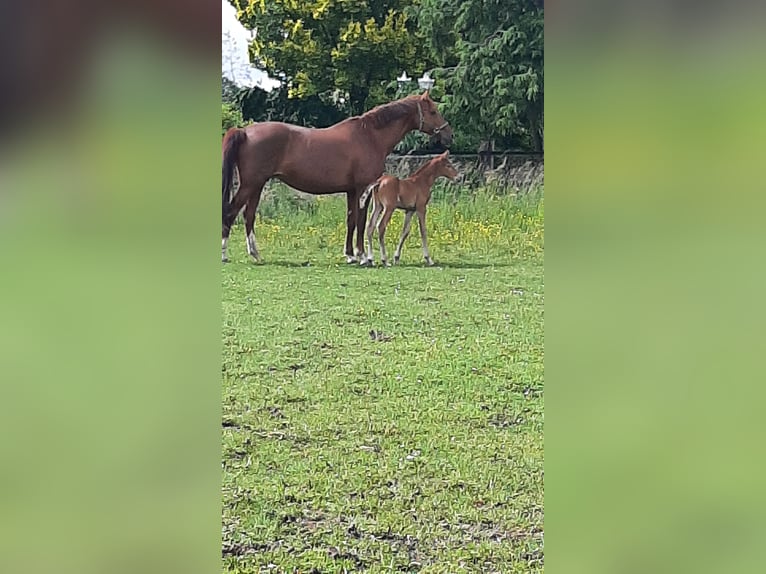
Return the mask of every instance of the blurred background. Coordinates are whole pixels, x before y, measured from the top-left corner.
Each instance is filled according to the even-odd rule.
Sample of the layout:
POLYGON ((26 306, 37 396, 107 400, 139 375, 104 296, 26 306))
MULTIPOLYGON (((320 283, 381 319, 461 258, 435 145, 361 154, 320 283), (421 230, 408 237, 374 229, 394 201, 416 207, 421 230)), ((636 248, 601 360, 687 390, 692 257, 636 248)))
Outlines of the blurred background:
POLYGON ((590 2, 547 2, 546 26, 547 118, 546 373, 546 461, 547 567, 554 572, 708 572, 753 571, 761 569, 764 504, 760 451, 762 388, 761 329, 764 274, 756 254, 764 251, 762 150, 766 125, 761 103, 765 80, 761 63, 765 37, 764 5, 753 2, 590 2))
POLYGON ((3 3, 0 15, 0 225, 0 449, 0 570, 4 572, 122 572, 214 571, 220 562, 220 284, 216 259, 218 198, 220 77, 218 73, 218 4, 167 0, 109 4, 87 0, 3 3))

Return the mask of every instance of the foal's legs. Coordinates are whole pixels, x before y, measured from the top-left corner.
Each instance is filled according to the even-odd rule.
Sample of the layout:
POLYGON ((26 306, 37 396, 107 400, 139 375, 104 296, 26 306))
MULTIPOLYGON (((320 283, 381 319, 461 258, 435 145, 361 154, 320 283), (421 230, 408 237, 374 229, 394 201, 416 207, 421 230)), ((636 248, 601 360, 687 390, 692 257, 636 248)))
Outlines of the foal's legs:
POLYGON ((252 192, 251 188, 245 188, 241 186, 234 196, 229 207, 229 211, 226 220, 223 224, 222 229, 222 262, 228 262, 227 249, 228 241, 231 228, 237 216, 242 209, 249 198, 249 194, 252 192))
POLYGON ((367 230, 367 242, 368 246, 367 255, 367 260, 369 264, 373 264, 374 260, 373 251, 373 234, 381 215, 383 209, 381 203, 377 201, 373 201, 373 210, 369 222, 367 230))
POLYGON ((347 192, 347 232, 345 246, 345 252, 347 263, 353 263, 357 261, 357 257, 353 249, 353 234, 357 224, 359 208, 358 201, 358 196, 352 192, 347 192))
POLYGON ((381 259, 382 266, 388 266, 386 251, 385 250, 385 232, 395 209, 394 207, 386 207, 382 215, 379 220, 377 225, 381 259))
POLYGON ((421 236, 423 252, 424 257, 427 265, 431 266, 435 264, 434 263, 430 256, 428 248, 426 233, 426 227, 425 223, 426 211, 425 206, 423 209, 417 211, 418 217, 418 222, 421 236))
POLYGON ((400 258, 403 245, 405 241, 409 234, 411 225, 412 217, 414 213, 413 211, 406 211, 405 218, 402 231, 401 236, 396 249, 394 256, 394 263, 398 263, 400 258))

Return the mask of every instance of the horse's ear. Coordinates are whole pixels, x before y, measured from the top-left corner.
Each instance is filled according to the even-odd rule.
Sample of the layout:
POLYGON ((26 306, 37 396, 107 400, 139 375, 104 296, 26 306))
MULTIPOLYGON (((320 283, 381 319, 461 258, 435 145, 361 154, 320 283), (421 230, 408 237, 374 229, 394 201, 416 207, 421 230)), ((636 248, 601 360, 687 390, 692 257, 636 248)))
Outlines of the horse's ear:
POLYGON ((427 88, 422 95, 421 98, 421 99, 425 100, 429 99, 429 91, 427 88))

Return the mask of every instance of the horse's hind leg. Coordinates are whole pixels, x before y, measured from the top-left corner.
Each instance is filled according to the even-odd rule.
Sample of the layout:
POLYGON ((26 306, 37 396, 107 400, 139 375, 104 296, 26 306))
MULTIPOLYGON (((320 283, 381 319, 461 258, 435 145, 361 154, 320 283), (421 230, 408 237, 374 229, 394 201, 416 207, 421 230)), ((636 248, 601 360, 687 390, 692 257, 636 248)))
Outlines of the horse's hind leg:
POLYGON ((379 243, 381 258, 381 262, 383 266, 388 266, 386 250, 385 249, 385 235, 387 227, 394 212, 394 208, 390 207, 385 207, 382 215, 378 221, 377 226, 379 243))
POLYGON ((373 200, 373 209, 368 226, 366 234, 368 247, 367 254, 367 261, 371 266, 374 262, 373 247, 373 234, 382 211, 382 206, 380 202, 373 200))
POLYGON ((399 263, 399 261, 404 243, 409 234, 413 215, 414 211, 407 211, 405 215, 405 219, 400 239, 397 246, 394 256, 394 264, 399 263))
POLYGON ((244 206, 248 199, 249 189, 243 189, 241 186, 232 199, 227 216, 222 228, 222 261, 224 262, 228 261, 227 250, 228 241, 231 229, 235 221, 237 216, 244 206))
POLYGON ((260 261, 260 255, 256 243, 254 231, 255 217, 262 193, 263 183, 253 188, 246 205, 244 214, 245 224, 246 244, 249 255, 256 261, 260 261))

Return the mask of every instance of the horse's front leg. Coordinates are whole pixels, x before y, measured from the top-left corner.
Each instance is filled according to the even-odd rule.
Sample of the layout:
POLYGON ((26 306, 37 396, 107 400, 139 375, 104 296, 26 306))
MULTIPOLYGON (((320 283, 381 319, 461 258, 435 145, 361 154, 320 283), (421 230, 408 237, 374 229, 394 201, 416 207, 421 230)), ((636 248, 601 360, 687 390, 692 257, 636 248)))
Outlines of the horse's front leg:
POLYGON ((428 266, 433 266, 434 263, 430 256, 427 240, 426 223, 426 210, 424 206, 423 208, 417 210, 418 221, 422 244, 423 254, 425 261, 428 266))
POLYGON ((354 263, 358 260, 353 248, 353 234, 357 224, 358 214, 359 211, 357 195, 352 192, 347 192, 347 232, 345 246, 345 254, 347 263, 354 263))
MULTIPOLYGON (((367 252, 365 250, 365 234, 367 211, 367 204, 358 209, 358 216, 356 225, 357 237, 356 253, 360 255, 360 265, 366 265, 371 264, 371 258, 368 258, 367 252)), ((357 195, 357 198, 360 197, 364 190, 363 188, 357 195)), ((358 204, 358 199, 354 202, 358 204)))

